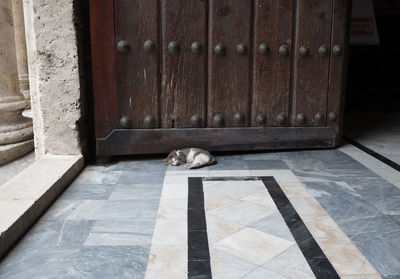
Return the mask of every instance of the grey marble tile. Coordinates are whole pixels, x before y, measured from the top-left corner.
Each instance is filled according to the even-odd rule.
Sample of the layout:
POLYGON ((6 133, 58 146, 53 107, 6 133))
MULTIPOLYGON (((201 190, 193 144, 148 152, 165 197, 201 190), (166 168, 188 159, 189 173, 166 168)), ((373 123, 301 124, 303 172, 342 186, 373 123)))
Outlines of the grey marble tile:
POLYGON ((109 200, 122 200, 145 199, 159 199, 161 194, 161 187, 138 187, 138 184, 128 184, 130 185, 122 184, 118 184, 115 188, 110 196, 109 200))
POLYGON ((290 241, 294 241, 293 237, 290 231, 282 217, 280 213, 276 213, 272 214, 267 217, 257 221, 247 226, 249 227, 269 234, 285 239, 290 241))
POLYGON ((329 169, 336 170, 340 169, 343 170, 362 170, 366 169, 363 165, 353 159, 349 156, 337 150, 308 150, 287 154, 283 159, 288 165, 290 167, 295 170, 325 170, 329 169))
POLYGON ((355 242, 364 242, 388 239, 394 236, 399 235, 400 237, 400 227, 394 222, 389 217, 382 214, 377 214, 379 215, 338 221, 338 224, 342 230, 346 233, 347 236, 355 242))
POLYGON ((73 266, 73 264, 79 253, 79 250, 60 250, 30 249, 22 251, 18 251, 14 248, 0 264, 0 278, 24 279, 29 278, 39 279, 40 278, 68 278, 67 273, 69 268, 73 266))
POLYGON ((245 161, 249 169, 254 170, 266 170, 273 169, 271 170, 280 169, 288 169, 288 167, 285 162, 284 162, 281 160, 247 160, 245 161))
POLYGON ((389 237, 385 239, 375 239, 373 242, 368 239, 363 240, 359 239, 354 242, 358 248, 362 253, 369 261, 381 275, 386 276, 392 275, 396 275, 400 274, 400 234, 396 234, 389 237))
POLYGON ((93 219, 93 214, 101 207, 107 202, 103 200, 78 200, 58 199, 46 212, 42 217, 43 220, 61 221, 65 219, 82 220, 89 220, 93 219))
POLYGON ((125 161, 121 161, 113 167, 116 169, 127 171, 131 171, 152 172, 165 172, 166 168, 167 168, 167 164, 160 158, 161 159, 153 160, 141 160, 125 161))
POLYGON ((53 221, 44 221, 40 220, 18 244, 17 249, 23 253, 24 251, 32 249, 42 250, 43 249, 66 250, 72 250, 79 249, 83 244, 88 236, 93 224, 93 221, 85 220, 75 220, 53 221))
POLYGON ((153 184, 162 183, 164 180, 165 173, 163 172, 151 174, 148 174, 144 172, 138 172, 124 171, 119 178, 117 183, 120 184, 142 184, 146 183, 153 184))
POLYGON ((323 207, 332 218, 337 221, 340 220, 352 219, 372 216, 376 216, 380 213, 373 205, 369 203, 365 200, 361 198, 348 195, 350 196, 342 196, 340 199, 336 197, 324 197, 316 198, 317 200, 323 207))
POLYGON ((151 219, 156 218, 157 211, 159 203, 159 199, 149 199, 147 200, 110 200, 105 203, 94 212, 90 215, 90 219, 97 220, 127 219, 151 219))
POLYGON ((400 274, 396 274, 398 275, 392 275, 382 276, 383 279, 400 279, 400 274))
POLYGON ((372 204, 380 211, 385 214, 392 215, 396 215, 400 214, 400 189, 387 181, 379 178, 373 179, 361 178, 352 185, 360 195, 366 200, 372 204))
POLYGON ((352 188, 356 189, 360 189, 374 187, 378 187, 387 188, 390 183, 391 187, 397 187, 392 184, 383 178, 377 175, 374 176, 360 176, 356 177, 352 176, 348 177, 344 177, 343 180, 347 182, 352 188))
POLYGON ((212 166, 210 166, 206 169, 213 170, 245 170, 249 169, 247 164, 245 163, 247 162, 242 159, 242 156, 235 156, 237 157, 229 156, 216 156, 217 164, 212 166))
POLYGON ((120 246, 116 247, 108 246, 106 247, 85 247, 81 249, 73 265, 68 271, 67 276, 71 278, 83 278, 88 279, 93 278, 98 279, 105 278, 131 278, 129 279, 144 278, 149 251, 149 246, 127 246, 129 247, 120 246))
POLYGON ((277 159, 278 160, 282 159, 282 156, 287 154, 287 152, 263 152, 261 153, 252 153, 243 155, 243 160, 273 160, 277 159))
POLYGON ((346 178, 351 178, 351 177, 355 178, 364 177, 380 177, 380 176, 371 170, 367 168, 363 168, 365 169, 334 169, 328 170, 332 173, 335 174, 342 180, 346 180, 346 178))
POLYGON ((150 220, 99 220, 95 222, 91 231, 84 244, 86 246, 121 246, 144 245, 150 245, 156 220, 152 219, 150 220))
POLYGON ((79 184, 73 183, 63 193, 60 198, 64 199, 87 200, 107 200, 117 184, 79 184))
POLYGON ((107 172, 88 170, 84 169, 79 175, 73 182, 72 184, 115 184, 118 182, 119 178, 122 174, 122 171, 107 171, 107 172))
POLYGON ((349 186, 346 182, 342 181, 332 181, 326 180, 328 181, 320 182, 304 182, 304 184, 307 188, 310 193, 316 198, 323 197, 334 197, 341 198, 342 196, 349 195, 357 197, 362 197, 358 192, 349 186))
POLYGON ((303 182, 316 182, 337 181, 343 181, 343 179, 337 176, 329 171, 323 170, 292 170, 293 173, 303 182))
POLYGON ((387 215, 389 218, 399 226, 400 226, 400 215, 387 215))

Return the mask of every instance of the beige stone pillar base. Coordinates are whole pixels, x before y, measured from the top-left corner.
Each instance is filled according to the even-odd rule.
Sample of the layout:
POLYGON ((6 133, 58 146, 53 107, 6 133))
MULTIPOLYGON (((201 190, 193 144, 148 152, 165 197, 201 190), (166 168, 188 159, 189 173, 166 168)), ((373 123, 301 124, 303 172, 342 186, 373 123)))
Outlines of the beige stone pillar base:
POLYGON ((12 161, 32 151, 34 147, 34 143, 32 138, 31 140, 29 140, 13 144, 4 145, 0 145, 0 166, 12 161))
POLYGON ((22 110, 26 105, 26 100, 20 95, 16 96, 10 96, 0 97, 0 166, 26 154, 32 150, 34 146, 32 138, 33 134, 32 120, 22 116, 22 110))

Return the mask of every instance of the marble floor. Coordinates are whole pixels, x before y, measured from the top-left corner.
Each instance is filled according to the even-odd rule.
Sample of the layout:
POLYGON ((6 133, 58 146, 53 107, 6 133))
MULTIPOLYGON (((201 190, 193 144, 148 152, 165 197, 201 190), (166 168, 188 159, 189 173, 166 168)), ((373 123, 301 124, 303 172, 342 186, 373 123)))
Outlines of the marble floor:
POLYGON ((339 149, 266 153, 228 154, 216 156, 219 164, 190 172, 182 167, 167 167, 161 159, 123 160, 108 166, 88 166, 10 253, 0 263, 0 278, 246 278, 380 278, 391 279, 400 278, 400 183, 400 173, 363 154, 360 150, 349 144, 339 149))
POLYGON ((389 159, 399 165, 400 165, 400 112, 377 112, 373 113, 369 112, 350 112, 346 114, 345 129, 344 134, 348 137, 354 140, 373 151, 389 159))

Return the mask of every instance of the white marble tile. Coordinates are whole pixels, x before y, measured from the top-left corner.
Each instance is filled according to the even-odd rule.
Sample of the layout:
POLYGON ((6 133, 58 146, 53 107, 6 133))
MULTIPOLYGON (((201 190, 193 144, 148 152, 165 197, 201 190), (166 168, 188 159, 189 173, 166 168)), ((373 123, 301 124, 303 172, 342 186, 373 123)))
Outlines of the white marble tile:
POLYGON ((228 204, 233 202, 233 198, 232 200, 230 197, 213 193, 205 192, 204 191, 204 196, 205 208, 206 212, 213 210, 220 207, 227 206, 228 204))
POLYGON ((186 220, 176 220, 164 219, 160 219, 156 222, 154 230, 152 241, 152 245, 187 245, 187 224, 186 220))
POLYGON ((218 279, 240 279, 245 275, 256 269, 257 269, 257 265, 254 264, 219 250, 211 248, 210 250, 211 266, 212 274, 213 278, 218 279))
POLYGON ((217 208, 208 212, 207 211, 207 215, 212 215, 217 216, 229 222, 240 225, 245 226, 263 218, 275 212, 275 210, 269 210, 265 208, 246 201, 234 201, 228 205, 223 207, 217 208))
POLYGON ((170 199, 160 199, 160 202, 157 215, 157 219, 168 219, 183 220, 187 220, 187 200, 183 199, 180 200, 176 199, 174 200, 170 199))
MULTIPOLYGON (((246 279, 266 279, 264 278, 273 279, 288 279, 288 277, 282 275, 266 269, 262 267, 260 267, 241 278, 246 279)), ((303 279, 303 277, 299 277, 297 278, 302 278, 303 279)))
POLYGON ((180 175, 194 177, 207 177, 209 173, 209 171, 207 170, 191 170, 173 171, 167 170, 166 175, 170 176, 171 175, 180 175))
POLYGON ((400 181, 400 172, 394 169, 389 167, 384 167, 386 168, 374 169, 373 171, 388 181, 394 184, 398 181, 400 181))
POLYGON ((307 190, 303 184, 304 183, 280 183, 280 186, 283 191, 287 197, 312 197, 312 196, 308 190, 307 190))
POLYGON ((163 186, 161 193, 161 199, 187 199, 188 197, 188 185, 186 184, 170 184, 164 183, 163 186))
POLYGON ((216 216, 211 215, 207 215, 206 217, 207 225, 207 231, 208 241, 210 246, 221 240, 226 237, 244 228, 244 227, 236 224, 230 223, 216 216))
POLYGON ((147 264, 147 268, 146 272, 145 279, 187 279, 187 245, 152 245, 150 249, 150 253, 149 258, 147 264))
POLYGON ((267 189, 264 187, 265 188, 254 193, 242 198, 241 200, 244 201, 250 202, 259 206, 261 206, 265 208, 270 211, 274 211, 277 212, 277 208, 274 202, 267 189))
POLYGON ((313 198, 311 197, 303 197, 291 196, 293 197, 288 197, 291 203, 296 210, 298 214, 302 217, 310 216, 315 217, 328 216, 328 215, 321 205, 313 198))
POLYGON ((245 176, 249 176, 251 175, 251 171, 247 170, 210 170, 209 173, 209 177, 224 177, 228 176, 235 177, 245 176))
POLYGON ((267 269, 283 275, 289 278, 297 279, 295 278, 310 279, 315 278, 315 277, 312 271, 302 253, 297 245, 294 245, 280 254, 263 265, 267 269))
POLYGON ((213 193, 227 196, 234 199, 239 199, 249 195, 265 188, 265 187, 261 181, 225 181, 225 182, 211 187, 207 187, 203 190, 209 193, 213 193))
POLYGON ((350 242, 351 242, 349 238, 342 231, 334 221, 328 216, 314 217, 316 216, 302 216, 301 218, 317 242, 322 248, 326 245, 329 245, 333 243, 341 244, 345 245, 350 242))
POLYGON ((164 178, 164 184, 184 184, 188 185, 188 177, 185 175, 166 175, 164 178))
POLYGON ((368 261, 354 245, 354 244, 350 242, 345 244, 343 243, 338 244, 334 243, 329 243, 321 244, 321 247, 333 266, 340 276, 347 275, 378 274, 368 261))
POLYGON ((246 228, 222 240, 214 245, 214 248, 229 253, 246 261, 259 265, 264 264, 284 251, 295 244, 293 241, 290 241, 280 238, 249 228, 246 228))
POLYGON ((260 231, 261 231, 274 236, 288 240, 293 241, 294 241, 294 239, 290 231, 280 213, 281 212, 276 212, 276 213, 269 215, 268 216, 249 225, 247 226, 260 231))

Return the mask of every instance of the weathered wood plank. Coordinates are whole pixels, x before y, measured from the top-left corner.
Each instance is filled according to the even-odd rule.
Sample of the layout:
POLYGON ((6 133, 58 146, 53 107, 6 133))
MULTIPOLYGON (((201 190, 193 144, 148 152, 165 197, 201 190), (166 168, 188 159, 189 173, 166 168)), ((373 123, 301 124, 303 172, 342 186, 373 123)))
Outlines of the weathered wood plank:
POLYGON ((97 144, 98 156, 133 154, 160 153, 166 153, 176 148, 191 147, 198 147, 213 151, 246 150, 267 150, 313 148, 326 148, 335 146, 335 137, 333 128, 329 127, 270 127, 266 128, 229 128, 221 129, 215 128, 193 129, 156 129, 152 130, 144 129, 120 130, 120 129, 115 130, 105 138, 97 139, 97 144))
POLYGON ((250 63, 251 50, 250 46, 251 26, 251 1, 235 0, 210 0, 209 24, 210 28, 209 57, 209 67, 208 73, 209 77, 208 104, 208 127, 214 127, 218 126, 212 119, 218 114, 222 114, 224 118, 224 126, 228 127, 237 126, 248 126, 250 113, 249 105, 250 85, 250 78, 251 74, 250 63), (214 50, 215 46, 220 43, 224 45, 225 51, 221 55, 217 55, 214 50), (237 53, 237 46, 242 42, 247 49, 242 55, 237 53), (243 114, 242 121, 235 122, 234 116, 237 112, 243 114))
MULTIPOLYGON (((207 35, 206 13, 207 9, 207 1, 169 0, 162 0, 162 42, 163 48, 162 53, 163 57, 162 82, 162 128, 201 127, 206 126, 206 94, 207 86, 206 79, 207 35), (171 53, 168 47, 173 40, 178 43, 177 53, 171 53), (192 53, 192 45, 196 42, 200 43, 198 53, 192 53), (197 115, 201 118, 196 122, 193 116, 197 115)), ((196 52, 194 47, 193 51, 196 52)))
POLYGON ((291 54, 293 26, 293 0, 282 0, 278 1, 264 0, 255 0, 254 50, 253 63, 253 82, 252 117, 251 122, 252 126, 275 126, 286 125, 289 117, 290 80, 291 72, 291 54), (279 54, 279 48, 286 44, 290 54, 286 56, 279 54), (266 115, 265 125, 256 117, 261 114, 266 115), (263 45, 267 47, 267 50, 262 49, 263 45))
POLYGON ((158 0, 134 0, 130 1, 122 0, 115 0, 115 20, 116 44, 122 40, 128 41, 130 47, 129 51, 125 53, 117 50, 116 55, 117 75, 118 109, 119 117, 126 116, 131 116, 131 128, 150 128, 159 126, 159 77, 158 70, 159 64, 158 53, 159 49, 158 40, 158 0), (145 50, 144 45, 147 40, 151 40, 154 44, 153 50, 149 51, 145 50), (153 120, 146 122, 145 120, 146 116, 151 116, 153 120))
POLYGON ((348 43, 350 24, 349 6, 351 1, 347 0, 334 0, 332 33, 331 48, 332 50, 336 46, 340 46, 341 53, 337 53, 331 52, 329 85, 327 111, 327 125, 334 126, 339 138, 341 135, 343 118, 344 94, 346 81, 347 69, 346 65, 348 49, 348 43), (329 114, 333 114, 337 115, 335 121, 332 115, 330 120, 329 114))
POLYGON ((90 11, 91 39, 92 73, 94 101, 95 123, 95 131, 96 137, 105 137, 111 130, 117 126, 117 106, 115 66, 114 24, 114 14, 113 1, 105 0, 90 0, 90 11))
POLYGON ((298 126, 318 126, 325 125, 325 121, 328 86, 330 41, 332 10, 332 1, 306 0, 297 0, 296 33, 296 42, 294 51, 295 59, 294 71, 293 114, 292 124, 298 126), (319 51, 321 46, 326 46, 328 52, 324 55, 320 55, 319 51), (305 55, 301 55, 301 47, 307 48, 309 53, 305 55))

